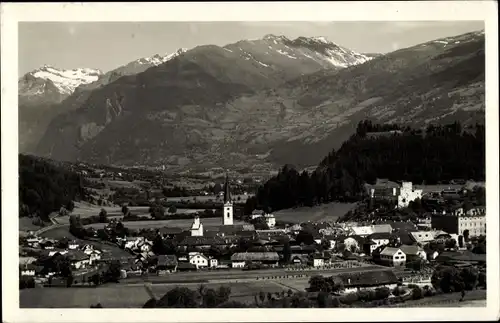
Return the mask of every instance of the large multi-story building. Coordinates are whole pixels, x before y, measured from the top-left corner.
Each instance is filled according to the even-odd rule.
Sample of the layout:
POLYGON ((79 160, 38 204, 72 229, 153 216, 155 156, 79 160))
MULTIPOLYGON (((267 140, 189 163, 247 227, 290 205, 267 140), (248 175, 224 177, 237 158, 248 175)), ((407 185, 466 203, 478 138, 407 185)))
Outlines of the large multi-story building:
POLYGON ((411 182, 402 182, 402 185, 400 186, 396 183, 384 180, 378 180, 376 184, 371 187, 369 192, 372 199, 385 199, 392 200, 396 201, 398 208, 408 207, 409 203, 417 199, 421 199, 423 191, 420 189, 415 189, 411 182))
POLYGON ((460 209, 452 213, 434 214, 432 216, 432 228, 445 231, 449 234, 455 234, 465 236, 464 232, 468 231, 468 235, 472 237, 475 236, 486 235, 486 221, 485 210, 481 208, 482 209, 474 209, 464 213, 462 209, 460 209))

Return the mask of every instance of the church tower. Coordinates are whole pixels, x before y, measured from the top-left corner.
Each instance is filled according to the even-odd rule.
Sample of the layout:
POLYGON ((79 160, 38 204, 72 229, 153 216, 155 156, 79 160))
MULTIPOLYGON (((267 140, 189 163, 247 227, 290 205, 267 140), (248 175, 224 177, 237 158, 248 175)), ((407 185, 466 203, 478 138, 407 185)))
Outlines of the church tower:
POLYGON ((226 179, 224 187, 223 218, 223 224, 226 225, 233 225, 233 204, 231 196, 229 181, 228 175, 226 173, 226 179))

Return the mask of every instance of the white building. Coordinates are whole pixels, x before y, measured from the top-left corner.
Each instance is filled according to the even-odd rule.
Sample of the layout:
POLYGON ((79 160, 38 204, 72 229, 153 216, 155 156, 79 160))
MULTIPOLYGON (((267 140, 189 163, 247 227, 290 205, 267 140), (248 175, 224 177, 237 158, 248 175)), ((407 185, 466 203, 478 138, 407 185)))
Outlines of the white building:
POLYGON ((200 220, 199 216, 195 216, 193 223, 190 230, 191 230, 191 236, 203 236, 203 225, 200 220))
POLYGON ((266 223, 270 229, 274 228, 276 224, 276 220, 273 214, 266 214, 264 215, 266 222, 266 223))
POLYGON ((209 260, 210 264, 210 267, 213 268, 217 268, 219 264, 218 259, 214 258, 210 258, 209 260))
POLYGON ((223 218, 223 224, 226 225, 233 225, 233 201, 232 201, 228 176, 226 174, 226 181, 224 187, 223 218))
POLYGON ((401 208, 408 207, 409 203, 417 199, 421 199, 423 190, 419 189, 414 189, 411 182, 403 182, 401 187, 400 190, 398 198, 398 207, 401 208))
POLYGON ((189 255, 189 263, 196 266, 197 269, 201 268, 205 268, 208 267, 209 259, 205 256, 202 254, 198 252, 190 252, 189 255))
POLYGON ((383 264, 396 267, 401 267, 405 265, 406 261, 406 256, 403 251, 399 248, 389 247, 385 247, 380 253, 380 259, 383 264))

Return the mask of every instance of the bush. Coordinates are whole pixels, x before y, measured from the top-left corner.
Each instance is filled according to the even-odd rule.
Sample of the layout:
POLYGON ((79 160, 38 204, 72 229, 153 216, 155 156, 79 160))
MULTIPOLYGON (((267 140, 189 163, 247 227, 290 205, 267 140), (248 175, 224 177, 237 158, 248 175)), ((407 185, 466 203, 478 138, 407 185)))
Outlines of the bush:
POLYGON ((416 300, 420 299, 424 297, 422 289, 418 286, 414 286, 416 287, 412 288, 412 299, 416 300))
POLYGON ((381 288, 376 288, 375 293, 375 298, 379 300, 388 298, 390 295, 390 289, 387 287, 379 287, 381 288))
POLYGON ((350 305, 359 300, 358 298, 358 294, 356 293, 349 293, 344 295, 339 299, 341 303, 345 304, 350 305))

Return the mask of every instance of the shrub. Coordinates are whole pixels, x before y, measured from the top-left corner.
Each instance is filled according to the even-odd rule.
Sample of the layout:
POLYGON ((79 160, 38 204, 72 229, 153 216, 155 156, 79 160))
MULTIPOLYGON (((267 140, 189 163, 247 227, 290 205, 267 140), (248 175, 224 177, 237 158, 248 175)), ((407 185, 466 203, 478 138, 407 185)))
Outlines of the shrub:
POLYGON ((416 300, 420 299, 424 297, 422 290, 419 286, 414 286, 416 287, 412 288, 412 299, 416 300))

